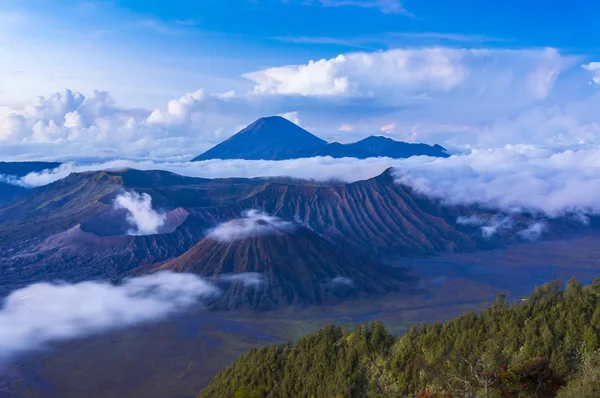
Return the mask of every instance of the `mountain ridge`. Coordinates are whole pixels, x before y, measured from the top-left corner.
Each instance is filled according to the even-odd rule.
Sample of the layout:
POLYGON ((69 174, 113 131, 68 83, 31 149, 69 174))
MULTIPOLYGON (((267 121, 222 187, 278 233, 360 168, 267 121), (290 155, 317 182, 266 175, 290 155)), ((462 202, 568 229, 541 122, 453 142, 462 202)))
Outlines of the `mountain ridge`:
POLYGON ((450 156, 443 147, 437 144, 433 146, 421 143, 409 143, 397 141, 386 137, 372 135, 354 143, 344 144, 337 142, 328 143, 288 120, 280 116, 272 116, 260 118, 228 139, 215 146, 192 160, 199 161, 214 159, 278 160, 284 160, 322 156, 329 156, 335 158, 349 157, 363 159, 374 157, 406 158, 413 156, 423 156, 446 157, 450 156))
MULTIPOLYGON (((181 256, 209 235, 212 229, 237 218, 252 209, 282 220, 299 224, 311 231, 308 247, 317 248, 316 240, 323 240, 337 248, 343 248, 344 254, 378 263, 392 259, 494 248, 524 241, 520 233, 537 221, 534 215, 511 214, 510 226, 495 231, 493 237, 484 237, 479 226, 461 224, 458 219, 473 217, 493 221, 508 215, 476 207, 452 206, 416 193, 409 187, 398 183, 390 169, 376 177, 351 183, 302 181, 282 178, 268 179, 207 179, 186 177, 163 171, 128 170, 75 173, 54 183, 28 191, 24 196, 0 208, 0 280, 3 286, 0 293, 25 284, 54 279, 77 281, 92 278, 118 280, 136 268, 169 261, 181 256), (132 225, 126 210, 115 206, 116 197, 129 192, 143 198, 151 198, 151 210, 164 215, 164 224, 146 235, 131 235, 132 225)), ((560 237, 585 228, 574 218, 566 217, 554 220, 546 220, 542 238, 560 237)))

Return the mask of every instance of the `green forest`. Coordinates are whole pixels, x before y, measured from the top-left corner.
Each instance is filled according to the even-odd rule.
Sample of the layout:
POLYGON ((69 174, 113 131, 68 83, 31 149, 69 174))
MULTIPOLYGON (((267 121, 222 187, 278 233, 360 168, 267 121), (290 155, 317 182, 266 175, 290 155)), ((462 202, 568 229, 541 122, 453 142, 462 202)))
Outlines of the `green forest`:
POLYGON ((529 297, 511 305, 504 295, 498 295, 489 308, 481 313, 467 313, 450 321, 412 327, 405 335, 394 337, 378 322, 353 328, 329 326, 292 344, 273 345, 251 350, 217 375, 198 397, 224 397, 247 398, 274 397, 411 397, 422 398, 445 397, 523 397, 600 398, 600 278, 585 287, 573 279, 566 284, 554 282, 538 287, 529 297))

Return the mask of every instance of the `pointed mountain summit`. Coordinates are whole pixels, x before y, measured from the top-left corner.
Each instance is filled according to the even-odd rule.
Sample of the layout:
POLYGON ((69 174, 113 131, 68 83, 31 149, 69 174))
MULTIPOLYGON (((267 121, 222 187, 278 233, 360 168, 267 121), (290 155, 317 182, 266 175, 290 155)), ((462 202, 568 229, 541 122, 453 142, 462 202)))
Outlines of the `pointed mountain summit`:
POLYGON ((328 156, 334 158, 351 158, 364 159, 374 157, 405 158, 416 156, 449 157, 449 155, 444 148, 436 144, 432 146, 427 144, 402 142, 381 136, 371 136, 355 143, 343 144, 336 142, 328 143, 281 116, 272 116, 259 119, 233 136, 192 160, 197 161, 216 159, 276 160, 307 158, 322 156, 328 156))
POLYGON ((237 159, 260 160, 272 160, 280 158, 283 153, 325 145, 327 142, 317 137, 281 116, 272 116, 259 119, 230 138, 192 160, 197 161, 212 159, 237 159))

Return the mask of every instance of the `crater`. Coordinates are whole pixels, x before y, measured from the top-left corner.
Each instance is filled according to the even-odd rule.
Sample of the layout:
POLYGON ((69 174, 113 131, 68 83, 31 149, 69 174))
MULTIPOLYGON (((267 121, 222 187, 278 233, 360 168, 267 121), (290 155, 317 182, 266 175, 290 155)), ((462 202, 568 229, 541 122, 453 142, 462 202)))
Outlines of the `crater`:
MULTIPOLYGON (((120 236, 129 235, 133 227, 127 220, 127 210, 123 209, 114 209, 114 208, 104 213, 96 216, 82 223, 81 226, 82 231, 105 237, 112 236, 120 236)), ((174 232, 180 226, 185 222, 189 214, 184 208, 177 208, 165 213, 165 223, 159 229, 157 234, 166 234, 174 232)))

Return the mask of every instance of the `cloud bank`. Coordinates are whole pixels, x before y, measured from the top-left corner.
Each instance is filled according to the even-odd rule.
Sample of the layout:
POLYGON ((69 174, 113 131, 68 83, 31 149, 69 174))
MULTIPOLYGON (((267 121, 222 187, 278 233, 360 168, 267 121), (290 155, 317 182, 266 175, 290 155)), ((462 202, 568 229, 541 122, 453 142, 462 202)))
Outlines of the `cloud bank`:
POLYGON ((149 235, 158 233, 159 229, 165 224, 166 219, 166 215, 159 213, 152 208, 152 199, 149 194, 144 193, 140 194, 132 191, 121 194, 115 198, 114 205, 115 209, 125 209, 127 213, 126 219, 134 228, 127 232, 131 235, 149 235))
POLYGON ((113 285, 103 282, 83 282, 75 284, 62 284, 38 283, 15 291, 6 298, 0 311, 0 359, 7 359, 16 354, 29 350, 42 348, 48 343, 80 337, 109 330, 162 319, 170 315, 201 304, 203 300, 214 298, 220 294, 220 290, 208 282, 192 274, 161 273, 129 279, 120 285, 113 285))
POLYGON ((212 239, 222 242, 229 242, 242 239, 249 237, 271 235, 285 233, 294 230, 297 224, 291 222, 282 220, 259 211, 253 209, 244 212, 241 218, 228 221, 221 224, 209 231, 208 236, 212 239))
POLYGON ((569 212, 600 214, 600 206, 594 198, 600 193, 600 148, 594 147, 577 150, 552 151, 548 149, 525 146, 509 146, 501 149, 475 150, 467 155, 455 156, 442 160, 437 159, 409 160, 409 167, 397 167, 395 173, 398 182, 412 187, 415 191, 431 197, 439 198, 444 203, 472 205, 479 204, 492 208, 499 208, 508 212, 522 210, 543 213, 551 217, 558 216, 569 212))
POLYGON ((359 52, 340 55, 334 58, 311 61, 307 64, 274 67, 243 75, 248 79, 256 83, 255 92, 263 94, 277 94, 311 96, 375 97, 388 103, 407 98, 415 99, 425 93, 429 96, 446 94, 457 91, 466 94, 485 93, 486 97, 502 98, 510 92, 520 91, 520 100, 531 101, 547 97, 561 71, 569 65, 569 61, 553 49, 529 50, 479 50, 439 48, 399 49, 373 53, 359 52))
POLYGON ((220 177, 266 177, 283 176, 321 181, 334 180, 352 182, 377 176, 391 166, 395 169, 394 174, 398 183, 410 186, 418 193, 435 198, 449 204, 478 205, 500 209, 506 212, 525 210, 542 213, 552 217, 571 212, 582 215, 589 214, 600 214, 600 202, 596 201, 600 194, 600 147, 583 146, 578 149, 555 149, 524 145, 511 145, 500 148, 480 149, 446 158, 415 157, 406 159, 375 158, 360 160, 350 158, 336 159, 325 157, 279 161, 213 160, 201 162, 168 163, 116 161, 87 165, 66 164, 53 171, 41 173, 32 173, 18 180, 18 184, 30 187, 44 185, 64 177, 73 172, 129 167, 144 170, 164 170, 191 177, 215 178, 220 177))
MULTIPOLYGON (((15 291, 6 297, 0 311, 0 361, 6 361, 21 353, 46 347, 49 343, 77 338, 147 322, 158 321, 174 314, 199 306, 222 295, 222 290, 206 279, 191 274, 166 272, 160 272, 155 274, 126 279, 120 286, 98 281, 90 281, 73 284, 47 283, 37 283, 15 291)), ((221 276, 216 281, 228 283, 236 282, 248 286, 255 287, 263 283, 263 275, 256 273, 241 273, 221 276)))

